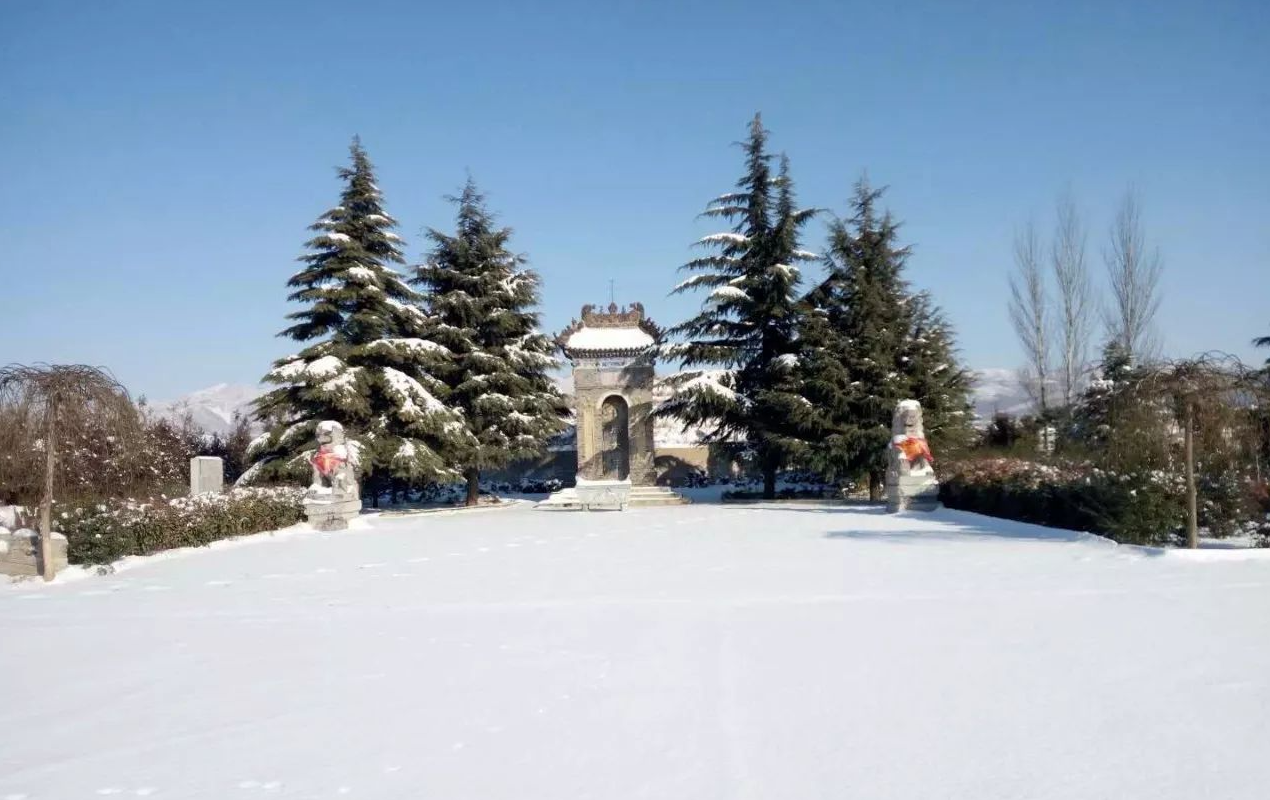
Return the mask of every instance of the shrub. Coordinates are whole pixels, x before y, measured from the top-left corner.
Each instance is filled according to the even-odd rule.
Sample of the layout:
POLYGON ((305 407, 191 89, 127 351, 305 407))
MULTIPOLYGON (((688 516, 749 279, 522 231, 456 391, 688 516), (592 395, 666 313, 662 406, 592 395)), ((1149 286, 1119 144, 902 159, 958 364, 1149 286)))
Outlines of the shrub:
POLYGON ((946 506, 1042 525, 1098 533, 1123 543, 1164 545, 1178 543, 1185 519, 1184 488, 1180 477, 1160 470, 1122 474, 1077 463, 1044 464, 1018 459, 991 459, 958 463, 946 469, 941 481, 941 499, 946 506))
POLYGON ((291 526, 303 519, 302 499, 304 490, 297 488, 269 488, 265 489, 235 489, 225 494, 166 499, 150 502, 129 501, 88 505, 57 506, 55 526, 67 537, 69 562, 79 564, 106 564, 127 555, 146 555, 173 548, 206 545, 218 540, 291 526))

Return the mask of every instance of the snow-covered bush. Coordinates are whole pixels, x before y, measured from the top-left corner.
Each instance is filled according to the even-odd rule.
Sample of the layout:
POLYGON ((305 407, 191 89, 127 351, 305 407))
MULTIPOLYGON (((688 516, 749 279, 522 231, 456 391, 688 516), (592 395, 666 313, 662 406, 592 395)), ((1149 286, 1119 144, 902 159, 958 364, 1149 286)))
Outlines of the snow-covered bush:
POLYGON ((1123 543, 1165 545, 1177 544, 1185 521, 1184 482, 1180 475, 1159 470, 1123 474, 1080 463, 1040 463, 1010 457, 961 462, 944 466, 941 477, 941 500, 949 507, 1043 525, 1097 533, 1123 543))
POLYGON ((70 562, 80 564, 105 564, 127 555, 144 555, 178 547, 201 546, 226 538, 287 527, 302 520, 302 488, 238 488, 224 494, 209 494, 190 497, 162 498, 146 502, 133 500, 92 504, 54 505, 54 526, 68 538, 70 562))

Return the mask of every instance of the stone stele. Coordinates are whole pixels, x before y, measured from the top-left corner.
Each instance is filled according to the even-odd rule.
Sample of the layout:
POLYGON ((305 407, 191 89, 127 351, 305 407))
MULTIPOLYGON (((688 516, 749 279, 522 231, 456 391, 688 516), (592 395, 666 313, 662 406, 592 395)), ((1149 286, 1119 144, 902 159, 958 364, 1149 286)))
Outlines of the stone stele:
POLYGON ((310 460, 312 467, 312 481, 303 500, 306 518, 314 529, 324 531, 347 529, 349 521, 360 513, 362 505, 355 471, 357 466, 356 450, 347 444, 342 424, 334 421, 323 421, 317 425, 316 434, 318 446, 310 460))
POLYGON ((219 493, 223 490, 224 472, 222 459, 218 457, 199 456, 191 459, 190 464, 190 495, 196 495, 206 493, 219 493))
POLYGON ((898 403, 893 416, 891 441, 888 445, 888 464, 886 476, 887 511, 921 510, 930 512, 939 506, 939 484, 933 469, 933 456, 925 437, 920 403, 915 400, 903 400, 898 403))

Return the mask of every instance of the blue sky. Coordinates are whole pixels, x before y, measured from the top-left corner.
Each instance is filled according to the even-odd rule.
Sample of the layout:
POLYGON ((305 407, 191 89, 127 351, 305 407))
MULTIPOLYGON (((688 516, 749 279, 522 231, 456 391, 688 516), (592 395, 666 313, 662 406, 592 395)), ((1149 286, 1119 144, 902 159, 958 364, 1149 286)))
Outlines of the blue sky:
MULTIPOLYGON (((1012 232, 1031 216, 1048 227, 1056 194, 1069 187, 1088 221, 1090 260, 1102 284, 1100 250, 1116 201, 1130 183, 1139 189, 1150 240, 1161 246, 1166 268, 1160 321, 1169 354, 1219 349, 1260 360, 1248 340, 1270 333, 1270 8, 1264 2, 938 3, 637 3, 0 2, 0 360, 106 364, 136 393, 162 399, 218 382, 253 383, 295 344, 274 337, 284 326, 285 286, 310 224, 338 195, 333 167, 344 161, 350 136, 360 134, 378 168, 389 211, 399 218, 413 259, 422 251, 422 226, 448 227, 453 212, 440 197, 457 189, 470 169, 545 282, 544 327, 558 331, 585 302, 606 302, 611 278, 620 301, 641 300, 663 325, 683 319, 700 299, 666 296, 696 239, 714 229, 695 215, 739 176, 740 154, 729 145, 761 109, 775 148, 788 152, 803 203, 841 211, 859 174, 891 187, 887 198, 914 250, 908 276, 946 308, 970 366, 1014 367, 1021 361, 1004 312, 1012 232)), ((805 244, 819 250, 823 228, 815 226, 805 244)))

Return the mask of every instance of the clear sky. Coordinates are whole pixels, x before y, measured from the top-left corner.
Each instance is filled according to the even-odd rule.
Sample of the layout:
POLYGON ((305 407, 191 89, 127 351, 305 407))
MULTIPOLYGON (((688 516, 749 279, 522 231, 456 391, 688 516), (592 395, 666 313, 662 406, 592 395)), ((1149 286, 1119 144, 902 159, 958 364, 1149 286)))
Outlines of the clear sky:
MULTIPOLYGON (((775 149, 788 152, 803 203, 841 211, 860 172, 891 188, 887 198, 914 250, 908 277, 934 294, 958 330, 963 356, 974 367, 1014 367, 1021 361, 1004 312, 1012 232, 1031 216, 1048 228, 1055 196, 1069 186, 1090 227, 1089 256, 1102 284, 1100 251, 1116 200, 1130 182, 1139 189, 1150 239, 1162 248, 1166 269, 1160 323, 1171 355, 1217 348, 1260 360, 1248 340, 1270 333, 1270 9, 1266 1, 994 3, 565 2, 0 2, 0 361, 85 362, 109 366, 132 390, 161 400, 218 382, 253 383, 295 344, 274 337, 284 324, 286 286, 310 223, 338 197, 334 173, 354 132, 362 136, 413 259, 421 255, 423 226, 449 227, 453 214, 440 196, 456 191, 470 169, 544 280, 544 328, 558 331, 585 302, 607 302, 611 278, 620 301, 641 300, 663 325, 680 321, 700 300, 666 295, 694 241, 715 227, 695 215, 740 175, 740 152, 729 146, 761 109, 775 149)), ((823 228, 814 227, 805 244, 819 250, 823 228)))

